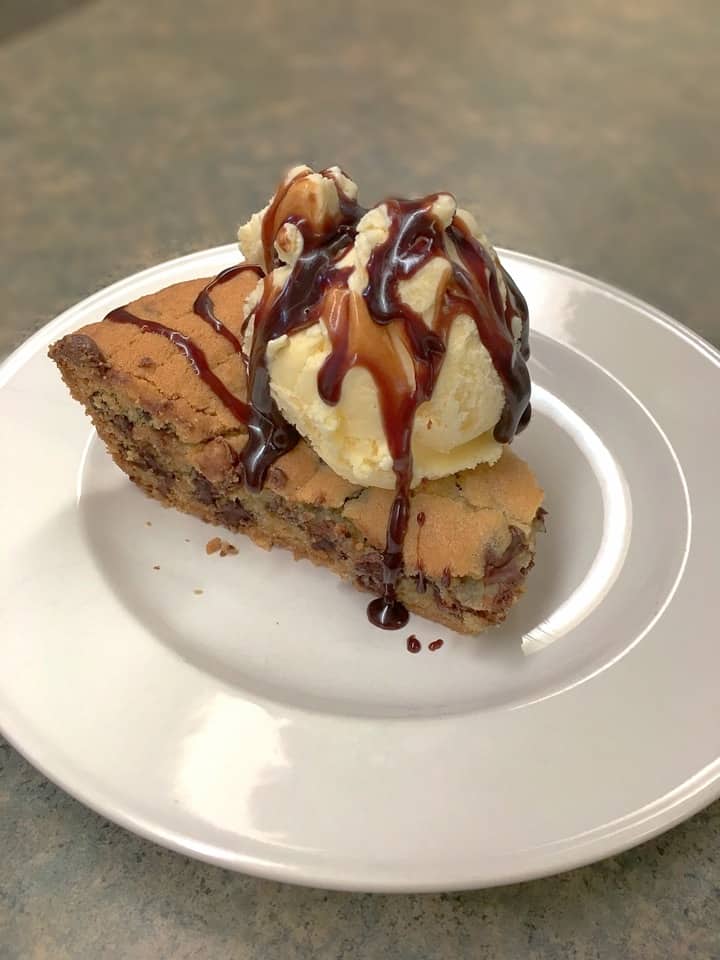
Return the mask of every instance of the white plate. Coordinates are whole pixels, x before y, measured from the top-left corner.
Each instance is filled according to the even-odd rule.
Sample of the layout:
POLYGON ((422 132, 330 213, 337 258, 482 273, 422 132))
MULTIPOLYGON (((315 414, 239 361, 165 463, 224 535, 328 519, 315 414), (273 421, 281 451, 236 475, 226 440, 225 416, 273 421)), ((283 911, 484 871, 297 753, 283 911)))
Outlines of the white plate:
POLYGON ((0 565, 0 728, 34 765, 83 802, 132 830, 178 850, 235 869, 288 881, 361 890, 437 890, 501 884, 555 872, 617 852, 677 823, 720 794, 720 602, 716 579, 720 524, 717 503, 720 356, 697 337, 651 308, 598 282, 544 262, 507 252, 503 258, 531 303, 535 419, 516 447, 532 463, 547 491, 548 525, 526 595, 503 627, 480 639, 461 638, 416 617, 402 634, 377 631, 365 621, 365 598, 326 573, 234 537, 240 555, 221 559, 203 552, 212 529, 149 501, 113 466, 46 356, 46 344, 123 303, 173 282, 215 273, 238 258, 230 245, 181 258, 120 282, 66 312, 15 352, 0 373, 0 527, 4 541, 0 565), (413 657, 404 648, 408 632, 417 633, 425 649, 413 657), (439 635, 447 642, 433 654, 426 645, 439 635))

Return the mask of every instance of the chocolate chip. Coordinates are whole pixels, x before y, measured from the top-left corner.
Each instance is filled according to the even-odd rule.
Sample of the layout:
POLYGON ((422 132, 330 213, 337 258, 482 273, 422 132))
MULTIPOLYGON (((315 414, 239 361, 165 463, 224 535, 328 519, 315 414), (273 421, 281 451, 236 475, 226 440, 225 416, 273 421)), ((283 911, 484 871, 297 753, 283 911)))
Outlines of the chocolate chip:
POLYGON ((381 554, 368 554, 364 557, 356 562, 355 567, 356 571, 362 576, 380 582, 382 581, 383 564, 381 554))
POLYGON ((126 416, 122 414, 115 414, 110 417, 113 424, 120 433, 127 435, 132 433, 133 425, 132 421, 126 416))
POLYGON ((142 468, 150 471, 157 476, 164 477, 175 480, 175 474, 164 461, 160 452, 150 444, 143 444, 130 447, 131 458, 136 465, 142 468))
POLYGON ((254 519, 251 513, 237 500, 233 500, 221 506, 218 510, 218 518, 226 525, 230 527, 237 526, 246 526, 253 523, 254 519))
POLYGON ((366 576, 362 575, 355 578, 355 584, 359 587, 373 593, 382 593, 382 581, 376 578, 366 576))
POLYGON ((149 470, 157 476, 168 478, 174 478, 174 474, 166 469, 164 465, 159 460, 154 449, 148 445, 137 446, 133 452, 133 460, 136 465, 143 469, 149 470))
POLYGON ((546 527, 545 518, 547 515, 547 510, 540 506, 533 521, 533 529, 537 532, 546 532, 546 527))
POLYGON ((107 361, 95 341, 85 334, 69 334, 51 346, 49 352, 51 358, 60 363, 66 362, 80 366, 91 366, 104 373, 108 368, 107 361))
POLYGON ((299 523, 298 516, 298 511, 292 508, 285 507, 281 502, 278 502, 274 509, 275 514, 281 519, 288 523, 295 524, 299 523))
POLYGON ((326 538, 322 537, 313 541, 311 545, 313 549, 333 554, 337 551, 334 542, 326 538))
POLYGON ((355 580, 358 585, 373 592, 379 593, 382 592, 383 569, 382 556, 378 553, 371 553, 366 555, 355 563, 355 570, 357 574, 355 580))
POLYGON ((518 573, 513 564, 514 559, 526 548, 525 538, 518 528, 510 526, 511 539, 509 545, 502 554, 488 557, 484 573, 484 579, 486 584, 513 579, 513 574, 516 580, 518 573))
POLYGON ((331 522, 327 520, 312 520, 308 525, 308 531, 310 536, 318 540, 327 539, 332 541, 335 525, 331 522))
POLYGON ((437 585, 433 583, 432 588, 436 604, 444 609, 448 610, 455 614, 461 613, 465 608, 457 602, 443 595, 437 585))
POLYGON ((156 474, 157 478, 155 484, 157 491, 164 496, 169 496, 171 490, 175 482, 175 477, 171 474, 156 474))
POLYGON ((193 478, 193 487, 194 497, 203 504, 209 505, 215 502, 218 492, 216 488, 203 475, 196 471, 193 478))

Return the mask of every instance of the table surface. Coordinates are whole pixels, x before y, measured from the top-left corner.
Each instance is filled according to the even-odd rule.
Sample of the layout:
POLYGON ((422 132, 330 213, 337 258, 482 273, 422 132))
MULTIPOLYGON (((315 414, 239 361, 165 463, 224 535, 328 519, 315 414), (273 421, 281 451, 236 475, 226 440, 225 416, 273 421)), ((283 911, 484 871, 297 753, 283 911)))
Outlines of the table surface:
MULTIPOLYGON (((0 357, 71 303, 114 280, 171 256, 231 240, 237 223, 265 201, 281 169, 299 160, 324 166, 337 161, 355 177, 365 198, 451 189, 477 215, 495 242, 586 271, 643 297, 719 343, 718 227, 720 223, 720 17, 716 0, 559 0, 555 2, 459 0, 447 5, 369 0, 356 4, 168 0, 13 2, 0 14, 0 166, 4 308, 0 325, 0 357)), ((0 959, 8 958, 360 958, 720 957, 720 803, 636 850, 559 877, 488 891, 432 896, 353 895, 290 887, 231 874, 155 847, 91 813, 47 781, 0 740, 0 959)))

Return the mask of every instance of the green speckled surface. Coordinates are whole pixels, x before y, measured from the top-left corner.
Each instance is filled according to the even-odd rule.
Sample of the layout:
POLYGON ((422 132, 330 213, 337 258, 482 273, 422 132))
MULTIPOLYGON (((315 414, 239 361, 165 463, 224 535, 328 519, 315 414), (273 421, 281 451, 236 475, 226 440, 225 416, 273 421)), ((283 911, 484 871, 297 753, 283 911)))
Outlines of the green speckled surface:
MULTIPOLYGON (((0 10, 0 176, 4 309, 0 325, 0 356, 75 300, 135 270, 172 256, 232 239, 236 223, 265 200, 281 168, 293 162, 340 163, 359 181, 364 198, 448 188, 479 216, 495 242, 564 263, 628 288, 720 344, 718 233, 720 222, 720 11, 715 0, 621 0, 470 2, 422 5, 405 0, 366 0, 361 4, 168 0, 164 1, 9 3, 0 10)), ((634 851, 563 876, 493 891, 437 896, 360 896, 292 888, 234 875, 160 849, 102 820, 58 790, 0 741, 0 959, 91 958, 402 958, 715 958, 720 957, 720 804, 634 851)))

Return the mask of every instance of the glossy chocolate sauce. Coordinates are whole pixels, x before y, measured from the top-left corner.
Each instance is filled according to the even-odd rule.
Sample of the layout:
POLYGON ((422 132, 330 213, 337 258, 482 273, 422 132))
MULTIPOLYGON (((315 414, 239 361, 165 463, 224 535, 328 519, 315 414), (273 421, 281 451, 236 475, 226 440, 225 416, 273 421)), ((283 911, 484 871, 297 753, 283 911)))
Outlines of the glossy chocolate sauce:
MULTIPOLYGON (((454 313, 468 313, 475 321, 480 339, 488 350, 505 391, 505 405, 500 418, 494 429, 494 437, 500 443, 509 443, 529 422, 530 377, 526 362, 529 355, 527 305, 512 280, 507 292, 506 304, 503 308, 496 264, 491 255, 459 219, 455 219, 448 231, 461 263, 453 263, 454 280, 457 292, 450 294, 455 303, 454 313), (512 328, 514 320, 518 320, 521 347, 517 347, 512 328)), ((510 276, 500 267, 504 279, 510 276)))
MULTIPOLYGON (((318 374, 318 391, 328 404, 338 403, 345 375, 356 365, 368 369, 377 387, 384 429, 396 479, 396 493, 389 514, 383 562, 383 596, 371 602, 367 612, 372 623, 385 629, 398 629, 407 623, 407 612, 397 598, 397 583, 403 568, 403 550, 408 524, 412 475, 412 431, 417 408, 432 395, 441 367, 450 326, 459 313, 468 313, 475 321, 480 339, 489 351, 504 387, 506 403, 494 435, 499 442, 507 443, 521 427, 528 404, 530 383, 523 353, 523 339, 518 350, 512 331, 514 320, 526 338, 527 308, 513 284, 503 304, 496 262, 457 217, 448 232, 456 253, 446 290, 440 291, 436 320, 432 329, 400 298, 399 283, 409 279, 434 257, 446 256, 444 229, 432 210, 438 194, 417 200, 390 200, 385 203, 390 226, 386 240, 374 249, 367 264, 368 282, 360 300, 344 288, 325 296, 331 308, 324 314, 333 350, 318 374), (398 350, 383 348, 382 339, 377 334, 369 348, 357 334, 368 317, 378 326, 393 326, 413 365, 413 378, 407 377, 398 350)), ((424 574, 420 571, 418 589, 425 587, 424 574)))
MULTIPOLYGON (((482 343, 488 350, 504 388, 505 406, 494 432, 496 440, 506 444, 530 420, 527 305, 510 276, 456 216, 446 232, 432 210, 438 193, 418 200, 387 200, 389 228, 386 240, 374 248, 367 265, 368 282, 361 295, 351 290, 347 282, 352 268, 338 265, 355 240, 358 222, 366 211, 345 193, 330 169, 321 175, 336 182, 340 208, 318 220, 308 199, 307 172, 301 172, 280 186, 262 221, 263 258, 267 274, 280 263, 274 244, 283 225, 292 223, 302 235, 303 247, 283 284, 275 288, 271 275, 265 277, 263 294, 247 321, 253 324, 252 348, 245 359, 248 378, 248 403, 238 400, 210 370, 202 350, 185 335, 119 308, 107 316, 110 321, 130 323, 166 337, 184 353, 196 373, 247 429, 250 437, 240 456, 245 482, 253 490, 261 490, 269 467, 300 440, 297 431, 284 418, 271 395, 267 359, 268 344, 279 337, 293 334, 323 318, 332 348, 318 374, 318 393, 330 406, 339 402, 345 375, 356 366, 367 369, 376 384, 382 420, 396 480, 395 494, 389 514, 383 562, 383 594, 368 605, 368 619, 383 629, 398 629, 408 622, 408 612, 397 597, 397 584, 403 569, 403 549, 408 527, 413 470, 411 440, 416 409, 432 395, 443 361, 450 328, 457 314, 468 313, 474 320, 482 343), (439 291, 434 319, 431 327, 401 299, 398 286, 439 255, 450 261, 445 289, 439 291), (407 375, 406 360, 412 363, 412 376, 407 375), (507 294, 503 303, 501 276, 507 294)), ((219 273, 196 298, 193 311, 242 354, 241 342, 215 315, 211 294, 214 287, 251 268, 262 278, 261 269, 243 264, 219 273)), ((418 570, 417 590, 426 589, 424 571, 418 570)), ((444 570, 442 583, 449 586, 450 570, 444 570)), ((418 537, 425 515, 418 514, 418 537)))
MULTIPOLYGON (((286 421, 271 395, 267 358, 267 344, 283 335, 290 335, 316 322, 329 287, 346 282, 349 271, 337 269, 336 263, 353 243, 357 223, 365 211, 337 186, 340 203, 339 215, 332 219, 328 213, 320 223, 302 211, 308 200, 304 190, 306 173, 301 171, 285 183, 277 192, 263 218, 261 233, 265 266, 268 273, 279 264, 275 243, 279 230, 287 223, 292 223, 302 235, 303 248, 286 281, 279 289, 274 288, 271 277, 266 277, 264 292, 251 317, 253 325, 252 347, 248 360, 248 393, 251 410, 248 426, 249 439, 241 455, 246 485, 253 490, 261 490, 268 470, 276 460, 295 446, 299 439, 298 431, 286 421)), ((333 180, 330 171, 322 171, 323 176, 333 180)))
POLYGON ((406 648, 408 652, 415 654, 420 652, 422 648, 421 643, 415 635, 410 635, 407 639, 406 644, 406 648))
POLYGON ((432 652, 434 652, 441 648, 444 644, 443 639, 439 638, 430 643, 427 648, 432 652))
POLYGON ((426 520, 426 514, 421 511, 416 515, 417 529, 416 553, 418 573, 417 571, 416 592, 423 594, 427 591, 427 585, 425 573, 420 557, 420 542, 421 532, 426 520))
POLYGON ((193 312, 200 317, 231 344, 236 352, 242 353, 242 346, 240 341, 216 316, 211 294, 215 287, 231 280, 244 272, 254 272, 260 280, 265 274, 259 267, 243 263, 228 268, 222 271, 206 285, 198 295, 193 305, 193 312))

